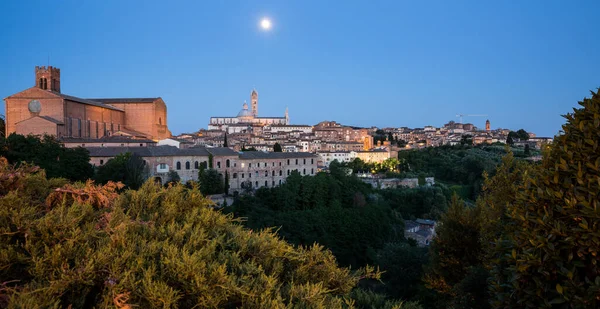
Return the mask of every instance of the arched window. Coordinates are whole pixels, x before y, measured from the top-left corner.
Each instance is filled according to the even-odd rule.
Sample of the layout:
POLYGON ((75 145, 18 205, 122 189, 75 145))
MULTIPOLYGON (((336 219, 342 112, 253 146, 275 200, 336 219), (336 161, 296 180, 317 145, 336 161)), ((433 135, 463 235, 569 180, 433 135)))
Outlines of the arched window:
POLYGON ((315 174, 314 173, 314 169, 311 168, 311 175, 315 174))
POLYGON ((230 161, 228 158, 226 161, 226 167, 229 168, 230 166, 230 161))
POLYGON ((298 165, 298 159, 295 159, 295 164, 298 165))
POLYGON ((257 182, 256 180, 255 185, 258 189, 259 183, 258 185, 258 181, 257 182))
POLYGON ((221 163, 219 160, 217 163, 217 168, 221 169, 219 168, 221 168, 221 163))
POLYGON ((199 162, 197 161, 195 161, 194 166, 195 169, 199 169, 199 162))
POLYGON ((282 180, 280 178, 279 183, 280 186, 282 184, 282 180))
POLYGON ((162 126, 162 119, 163 118, 159 117, 159 122, 158 120, 160 126, 161 124, 162 126))
POLYGON ((272 171, 272 176, 275 176, 275 171, 272 171))
POLYGON ((290 165, 290 161, 291 160, 287 159, 287 165, 290 165))
POLYGON ((314 164, 314 159, 311 159, 311 164, 314 164))
POLYGON ((303 164, 306 164, 306 159, 303 159, 303 164))
POLYGON ((190 162, 189 161, 185 163, 185 167, 187 171, 188 170, 190 169, 190 162))
POLYGON ((181 170, 181 162, 177 162, 176 164, 176 168, 177 170, 181 170))
POLYGON ((268 171, 265 171, 265 177, 268 177, 268 171))
POLYGON ((40 78, 39 83, 39 88, 43 89, 43 78, 40 78))
POLYGON ((306 175, 306 169, 303 169, 303 175, 306 175))
POLYGON ((279 171, 279 176, 282 176, 282 170, 279 171))
POLYGON ((287 176, 291 175, 290 174, 290 170, 287 170, 287 176))
POLYGON ((267 187, 268 187, 268 183, 266 180, 264 186, 267 187))

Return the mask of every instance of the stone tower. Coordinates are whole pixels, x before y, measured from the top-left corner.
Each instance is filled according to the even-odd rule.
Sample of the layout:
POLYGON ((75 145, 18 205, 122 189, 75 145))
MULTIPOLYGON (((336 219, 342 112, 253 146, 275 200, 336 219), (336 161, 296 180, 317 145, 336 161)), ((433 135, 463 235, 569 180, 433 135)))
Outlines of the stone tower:
POLYGON ((251 93, 251 110, 254 117, 258 117, 258 94, 256 90, 254 88, 251 93))
POLYGON ((49 90, 61 93, 60 86, 60 69, 50 66, 47 67, 43 66, 35 66, 35 85, 39 88, 45 90, 49 90))
POLYGON ((486 120, 485 127, 487 132, 490 132, 491 131, 491 127, 490 122, 489 120, 486 120))

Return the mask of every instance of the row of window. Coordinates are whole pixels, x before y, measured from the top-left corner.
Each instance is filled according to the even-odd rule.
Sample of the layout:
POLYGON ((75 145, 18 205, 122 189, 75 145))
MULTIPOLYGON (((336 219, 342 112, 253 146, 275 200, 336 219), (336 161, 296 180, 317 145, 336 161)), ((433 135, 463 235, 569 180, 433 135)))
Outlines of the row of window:
MULTIPOLYGON (((252 188, 252 182, 243 182, 241 185, 242 188, 249 187, 247 188, 252 188)), ((264 187, 268 187, 268 181, 265 181, 264 183, 264 187)), ((259 187, 259 184, 257 180, 255 183, 256 188, 257 187, 259 187)), ((275 181, 272 181, 272 187, 275 187, 275 181)), ((279 185, 283 184, 282 183, 282 180, 279 180, 279 185)))
MULTIPOLYGON (((238 174, 233 172, 232 177, 234 179, 238 178, 238 174)), ((264 176, 267 177, 269 176, 269 172, 265 170, 264 176)), ((310 175, 314 175, 314 170, 315 169, 311 168, 310 173, 310 175)), ((283 176, 283 171, 279 170, 278 174, 279 176, 283 176)), ((245 173, 240 173, 240 177, 243 179, 245 177, 245 173)), ((259 171, 255 171, 255 177, 259 177, 259 171)), ((304 168, 302 174, 305 175, 307 174, 307 170, 305 169, 304 168)), ((271 176, 276 176, 276 172, 272 170, 271 176)), ((291 170, 287 170, 287 176, 291 175, 291 170)), ((252 173, 248 173, 248 178, 252 178, 252 173)), ((294 171, 298 171, 297 169, 294 171)))
MULTIPOLYGON (((228 158, 225 162, 225 166, 226 168, 230 168, 231 167, 231 163, 229 159, 228 158)), ((181 162, 176 162, 176 168, 177 170, 181 170, 181 162)), ((189 161, 185 163, 185 169, 188 170, 190 169, 190 163, 189 161)), ((216 164, 218 169, 222 168, 221 167, 221 162, 217 160, 216 164)), ((199 168, 199 164, 197 160, 194 164, 194 168, 197 169, 199 168)), ((248 163, 248 168, 252 168, 252 163, 248 163)), ((314 158, 313 160, 311 157, 310 164, 314 164, 314 158)), ((295 164, 298 165, 299 161, 298 159, 295 159, 295 164)), ((267 167, 268 163, 264 161, 264 167, 267 167)), ((255 167, 260 167, 261 163, 257 163, 255 167)), ((287 165, 290 165, 290 159, 287 160, 287 165)), ((306 164, 306 159, 303 159, 303 164, 306 164)), ((272 162, 272 166, 274 167, 276 162, 272 162)), ((278 166, 282 166, 282 162, 279 162, 278 166)), ((234 167, 238 166, 236 165, 238 164, 234 163, 234 167)), ((242 168, 244 167, 242 163, 242 168)))

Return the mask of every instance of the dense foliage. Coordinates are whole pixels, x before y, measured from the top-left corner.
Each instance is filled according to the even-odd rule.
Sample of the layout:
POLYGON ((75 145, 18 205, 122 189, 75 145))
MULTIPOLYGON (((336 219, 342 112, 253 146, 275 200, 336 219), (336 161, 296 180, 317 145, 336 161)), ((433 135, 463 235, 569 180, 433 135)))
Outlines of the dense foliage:
POLYGON ((503 270, 496 270, 494 278, 495 308, 549 308, 553 307, 570 308, 594 308, 600 306, 600 267, 597 262, 600 249, 600 213, 598 209, 600 186, 600 90, 578 104, 582 107, 565 116, 567 122, 563 127, 564 133, 556 137, 549 153, 540 166, 527 175, 523 186, 507 209, 508 223, 510 230, 505 236, 500 248, 507 258, 509 276, 505 276, 503 270))
POLYGON ((332 254, 318 245, 296 247, 289 245, 267 230, 252 232, 243 228, 237 221, 212 209, 211 202, 202 196, 196 188, 188 189, 180 185, 165 188, 148 181, 138 191, 128 190, 120 194, 115 191, 122 186, 111 183, 97 187, 91 182, 71 185, 62 180, 47 179, 43 171, 25 164, 16 168, 0 158, 0 283, 0 307, 21 308, 88 308, 92 307, 143 308, 234 308, 239 307, 262 308, 350 308, 356 305, 362 308, 420 308, 417 304, 387 301, 377 294, 352 290, 361 278, 376 278, 380 275, 371 269, 350 270, 338 267, 332 254))
POLYGON ((98 167, 94 179, 99 183, 104 184, 110 181, 117 181, 121 182, 131 189, 138 189, 146 180, 148 176, 148 168, 145 161, 138 154, 126 153, 119 154, 113 158, 108 160, 105 164, 98 167))
POLYGON ((398 213, 393 212, 391 208, 369 201, 369 195, 372 191, 371 187, 355 177, 347 176, 342 172, 334 169, 331 175, 322 172, 314 176, 302 176, 296 172, 292 173, 283 185, 273 188, 262 188, 256 191, 255 196, 245 195, 238 198, 229 210, 237 216, 246 218, 246 226, 256 230, 268 227, 276 227, 283 238, 292 243, 302 245, 309 245, 316 242, 330 249, 341 263, 345 265, 361 266, 371 262, 375 251, 383 247, 385 243, 402 238, 402 222, 398 213))
POLYGON ((458 194, 465 199, 475 200, 481 189, 483 182, 483 172, 492 173, 500 162, 502 157, 506 152, 503 147, 493 146, 480 146, 476 147, 468 146, 443 146, 441 147, 429 147, 424 149, 404 151, 399 152, 400 168, 401 171, 408 172, 423 173, 434 176, 437 182, 445 182, 458 194))
POLYGON ((45 136, 41 138, 34 136, 23 136, 14 133, 5 138, 0 138, 0 156, 5 157, 9 163, 16 163, 27 162, 43 168, 48 176, 52 178, 66 178, 73 181, 84 181, 93 177, 94 173, 93 167, 89 163, 90 159, 88 150, 81 148, 66 148, 52 136, 45 136))

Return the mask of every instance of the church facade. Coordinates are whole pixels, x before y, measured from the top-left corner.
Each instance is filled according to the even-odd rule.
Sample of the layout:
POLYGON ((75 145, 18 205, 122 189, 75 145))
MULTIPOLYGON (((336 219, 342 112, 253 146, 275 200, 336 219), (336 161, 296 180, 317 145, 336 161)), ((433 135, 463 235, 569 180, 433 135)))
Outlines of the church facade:
POLYGON ((287 108, 284 117, 258 117, 258 94, 256 90, 251 91, 251 109, 248 108, 248 104, 244 102, 242 109, 235 117, 211 117, 208 126, 208 130, 220 130, 229 133, 251 133, 254 127, 260 127, 274 125, 289 125, 289 117, 287 108))
POLYGON ((77 138, 96 139, 114 135, 119 135, 156 140, 167 138, 172 135, 167 126, 167 110, 165 102, 160 97, 152 98, 114 98, 86 99, 63 94, 61 90, 60 68, 35 66, 35 86, 5 98, 6 135, 13 133, 25 135, 50 135, 60 138, 77 138))

